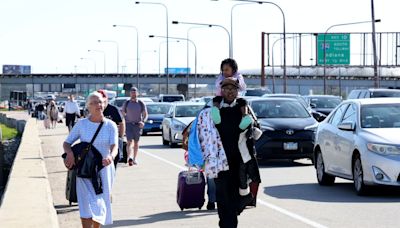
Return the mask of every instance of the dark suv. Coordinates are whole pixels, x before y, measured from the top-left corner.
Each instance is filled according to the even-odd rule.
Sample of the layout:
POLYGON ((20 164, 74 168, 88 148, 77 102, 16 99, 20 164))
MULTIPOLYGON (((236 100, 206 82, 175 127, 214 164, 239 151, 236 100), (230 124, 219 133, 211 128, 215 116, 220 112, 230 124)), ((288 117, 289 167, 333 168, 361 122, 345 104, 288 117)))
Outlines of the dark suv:
POLYGON ((360 89, 352 90, 348 96, 347 99, 358 99, 369 98, 388 97, 400 97, 400 90, 398 89, 377 89, 372 88, 368 89, 360 89))

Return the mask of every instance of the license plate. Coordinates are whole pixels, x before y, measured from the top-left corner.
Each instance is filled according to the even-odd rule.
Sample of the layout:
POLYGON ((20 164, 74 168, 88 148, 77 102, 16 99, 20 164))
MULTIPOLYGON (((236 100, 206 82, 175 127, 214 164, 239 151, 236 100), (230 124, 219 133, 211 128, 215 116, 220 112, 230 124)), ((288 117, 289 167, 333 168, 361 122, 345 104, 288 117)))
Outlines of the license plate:
POLYGON ((290 142, 286 142, 288 143, 284 143, 283 148, 284 146, 284 150, 297 150, 298 148, 298 143, 290 142))

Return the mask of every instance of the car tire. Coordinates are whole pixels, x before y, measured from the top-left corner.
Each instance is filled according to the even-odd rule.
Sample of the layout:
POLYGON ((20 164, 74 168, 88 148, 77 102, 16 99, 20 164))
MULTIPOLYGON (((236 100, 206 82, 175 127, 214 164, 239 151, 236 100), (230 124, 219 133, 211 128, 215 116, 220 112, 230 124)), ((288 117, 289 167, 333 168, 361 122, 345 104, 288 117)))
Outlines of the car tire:
POLYGON ((325 165, 323 160, 322 153, 319 151, 317 151, 316 160, 316 173, 318 182, 320 185, 327 186, 333 185, 335 180, 335 176, 330 175, 325 172, 325 165))
POLYGON ((177 143, 174 143, 173 141, 172 134, 173 133, 169 132, 169 144, 170 148, 174 148, 177 147, 177 143))
POLYGON ((169 143, 166 139, 165 141, 164 132, 162 129, 162 142, 164 146, 170 145, 169 144, 169 143))
POLYGON ((360 156, 358 155, 357 154, 353 160, 353 177, 354 185, 357 195, 362 196, 362 195, 366 195, 369 191, 369 187, 364 184, 363 171, 361 160, 360 156))

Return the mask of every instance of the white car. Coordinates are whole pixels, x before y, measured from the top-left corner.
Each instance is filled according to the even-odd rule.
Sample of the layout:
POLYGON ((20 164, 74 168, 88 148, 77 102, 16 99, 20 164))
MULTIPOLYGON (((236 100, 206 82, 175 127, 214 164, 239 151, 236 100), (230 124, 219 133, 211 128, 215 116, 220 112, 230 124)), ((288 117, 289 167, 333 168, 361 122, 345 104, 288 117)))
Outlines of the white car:
MULTIPOLYGON (((115 106, 121 111, 122 107, 127 100, 132 99, 129 97, 117 97, 110 103, 115 106)), ((149 103, 154 103, 154 102, 151 98, 145 97, 139 97, 141 98, 137 98, 146 104, 149 103)))
POLYGON ((204 108, 205 104, 200 102, 175 102, 172 106, 167 114, 166 114, 162 123, 162 141, 164 146, 169 144, 171 148, 175 147, 177 144, 182 142, 182 133, 186 126, 190 124, 195 118, 200 111, 204 108))
POLYGON ((353 180, 356 192, 360 195, 367 193, 371 185, 381 185, 400 186, 400 98, 373 98, 369 99, 349 100, 342 103, 320 124, 317 130, 314 152, 314 157, 317 179, 320 185, 332 185, 337 177, 353 180))

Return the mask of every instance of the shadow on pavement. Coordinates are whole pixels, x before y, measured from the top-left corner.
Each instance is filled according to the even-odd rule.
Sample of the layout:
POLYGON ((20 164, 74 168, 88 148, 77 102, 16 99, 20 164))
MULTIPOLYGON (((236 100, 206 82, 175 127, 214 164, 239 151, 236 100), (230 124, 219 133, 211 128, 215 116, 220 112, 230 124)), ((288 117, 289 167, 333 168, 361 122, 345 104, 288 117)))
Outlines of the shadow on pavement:
POLYGON ((76 205, 68 206, 70 205, 57 205, 53 207, 56 209, 56 213, 59 214, 66 214, 72 212, 79 211, 79 207, 76 205))
POLYGON ((169 147, 161 145, 140 145, 140 147, 138 148, 143 149, 169 149, 169 147))
POLYGON ((298 167, 303 167, 312 166, 312 164, 310 160, 306 160, 302 159, 304 160, 294 160, 296 161, 290 160, 259 160, 258 163, 260 168, 279 168, 298 167))
POLYGON ((162 221, 165 221, 181 219, 188 219, 188 218, 204 216, 214 215, 218 212, 216 211, 196 210, 193 210, 189 211, 174 211, 166 212, 155 214, 144 216, 136 219, 126 220, 115 220, 112 225, 107 227, 121 227, 139 225, 150 224, 162 221))
POLYGON ((302 184, 286 185, 266 187, 264 189, 264 194, 279 199, 290 199, 321 202, 329 202, 336 203, 340 202, 363 203, 379 203, 383 202, 392 203, 396 203, 400 202, 400 188, 378 187, 371 188, 371 193, 367 196, 357 196, 352 183, 338 183, 331 186, 321 186, 316 183, 309 183, 307 184, 302 184))

